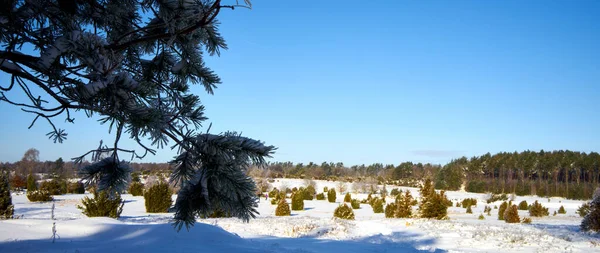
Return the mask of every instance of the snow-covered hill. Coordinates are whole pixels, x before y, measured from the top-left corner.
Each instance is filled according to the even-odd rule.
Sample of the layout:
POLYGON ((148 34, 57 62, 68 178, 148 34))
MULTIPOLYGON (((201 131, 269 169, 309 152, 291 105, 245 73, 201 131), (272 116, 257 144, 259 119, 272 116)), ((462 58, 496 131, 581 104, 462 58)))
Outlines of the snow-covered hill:
MULTIPOLYGON (((145 214, 143 197, 123 196, 126 202, 121 218, 117 220, 106 218, 87 218, 76 207, 83 195, 55 196, 56 209, 55 213, 56 221, 50 220, 52 203, 30 203, 24 195, 12 195, 16 213, 21 219, 0 221, 0 252, 204 252, 417 252, 421 251, 436 252, 600 252, 600 239, 597 235, 580 232, 579 227, 581 219, 574 211, 584 202, 558 198, 516 197, 515 203, 525 200, 529 203, 537 200, 547 207, 552 215, 562 204, 568 213, 533 219, 533 224, 507 224, 497 219, 497 209, 492 209, 491 216, 484 215, 486 220, 478 220, 478 216, 483 213, 486 195, 461 192, 447 192, 447 196, 454 202, 467 198, 475 198, 479 200, 472 214, 466 214, 464 208, 449 207, 449 220, 442 221, 422 219, 386 219, 383 214, 374 214, 370 206, 362 203, 361 209, 355 210, 356 221, 347 221, 332 218, 333 211, 343 199, 343 194, 337 194, 337 204, 324 201, 305 201, 305 211, 293 211, 290 217, 274 217, 275 206, 263 198, 259 205, 260 216, 246 223, 234 218, 210 219, 201 220, 189 231, 176 232, 169 223, 172 214, 145 214), (56 222, 59 238, 53 244, 51 238, 52 222, 56 222)), ((306 181, 295 179, 277 179, 272 185, 279 188, 283 185, 289 188, 303 186, 306 181)), ((337 187, 337 182, 316 181, 319 193, 325 187, 337 187)), ((413 196, 418 196, 418 188, 400 187, 412 192, 413 196)), ((365 194, 353 194, 353 198, 366 198, 365 194)), ((519 211, 520 217, 528 217, 527 211, 519 211)), ((347 184, 346 188, 352 193, 352 184, 347 184)), ((388 192, 395 187, 387 186, 388 192)), ((489 205, 499 205, 500 201, 489 205)))

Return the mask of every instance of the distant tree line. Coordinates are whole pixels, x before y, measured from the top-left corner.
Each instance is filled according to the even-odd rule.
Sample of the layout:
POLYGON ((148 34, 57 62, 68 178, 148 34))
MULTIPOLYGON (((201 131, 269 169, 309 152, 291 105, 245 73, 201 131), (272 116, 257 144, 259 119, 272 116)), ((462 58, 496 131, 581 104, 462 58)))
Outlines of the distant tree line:
MULTIPOLYGON (((397 165, 379 163, 347 166, 340 162, 329 162, 315 163, 269 162, 266 167, 251 167, 248 171, 249 175, 256 178, 299 178, 354 182, 375 182, 382 184, 417 187, 428 177, 434 181, 436 189, 453 190, 465 189, 465 191, 481 193, 489 192, 497 194, 502 193, 514 193, 518 195, 536 195, 544 197, 558 196, 573 199, 591 199, 595 189, 600 186, 600 155, 595 152, 588 153, 569 151, 556 151, 548 152, 542 151, 505 152, 494 154, 488 153, 470 158, 463 157, 456 159, 442 166, 437 164, 404 162, 397 165)), ((55 161, 38 161, 39 152, 28 150, 21 161, 13 163, 2 163, 0 166, 15 172, 14 174, 24 176, 30 173, 58 173, 68 177, 76 177, 78 167, 71 162, 55 161)), ((170 165, 166 163, 131 163, 132 170, 145 174, 170 171, 170 165)))

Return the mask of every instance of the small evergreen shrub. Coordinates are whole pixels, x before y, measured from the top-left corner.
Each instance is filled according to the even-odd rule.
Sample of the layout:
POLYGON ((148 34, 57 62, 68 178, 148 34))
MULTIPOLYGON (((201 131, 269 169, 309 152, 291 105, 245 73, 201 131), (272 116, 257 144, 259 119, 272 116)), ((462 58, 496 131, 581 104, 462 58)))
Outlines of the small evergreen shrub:
POLYGON ((600 230, 600 195, 596 195, 592 201, 590 203, 589 208, 589 212, 585 216, 582 221, 581 226, 581 230, 586 231, 590 231, 599 232, 600 230))
POLYGON ((276 205, 278 204, 280 199, 278 198, 271 198, 270 202, 272 205, 276 205))
POLYGON ((394 197, 402 193, 401 192, 398 188, 397 188, 395 188, 390 191, 390 195, 394 197))
POLYGON ((394 203, 389 203, 391 204, 387 204, 385 208, 385 217, 388 218, 395 218, 395 214, 397 207, 398 206, 394 203))
POLYGON ((14 210, 14 206, 12 203, 12 199, 10 191, 9 176, 7 172, 0 171, 0 219, 9 219, 13 218, 14 210))
POLYGON ((328 201, 332 203, 334 203, 336 200, 336 193, 335 189, 331 188, 333 189, 329 189, 327 196, 328 197, 328 201))
POLYGON ((374 213, 383 213, 384 211, 384 204, 382 200, 378 198, 375 198, 371 205, 374 213))
POLYGON ((518 210, 528 210, 528 203, 524 200, 520 202, 518 206, 518 210))
POLYGON ((268 193, 269 197, 273 198, 277 198, 279 194, 279 190, 276 188, 274 188, 268 193))
POLYGON ((325 200, 325 196, 324 193, 320 193, 316 195, 316 199, 319 200, 325 200))
POLYGON ((459 202, 457 202, 456 205, 456 207, 461 207, 461 203, 459 202))
POLYGON ((351 200, 351 196, 350 193, 346 193, 345 197, 344 198, 344 202, 349 202, 347 203, 351 202, 352 198, 351 200))
POLYGON ((422 218, 432 218, 440 220, 447 218, 447 210, 448 206, 446 202, 448 201, 445 195, 444 190, 437 194, 434 190, 433 193, 421 202, 420 213, 422 218))
POLYGON ((328 193, 328 187, 324 187, 323 189, 323 193, 328 193))
POLYGON ((491 212, 492 208, 491 210, 491 207, 487 206, 484 207, 484 212, 488 213, 491 212))
POLYGON ((341 218, 341 219, 354 220, 355 218, 353 210, 345 204, 342 204, 335 209, 334 213, 334 217, 341 218))
POLYGON ((491 194, 489 198, 487 199, 487 203, 489 204, 496 201, 504 201, 508 200, 508 196, 505 194, 491 194))
POLYGON ((67 184, 66 180, 54 179, 51 180, 42 182, 40 186, 40 190, 49 192, 51 196, 52 195, 63 195, 67 193, 67 184))
POLYGON ((506 223, 518 223, 520 222, 520 218, 518 213, 518 209, 516 205, 511 205, 511 206, 507 208, 504 214, 504 219, 506 223))
POLYGON ((124 203, 118 193, 111 197, 106 191, 96 192, 98 191, 93 191, 94 198, 84 197, 82 200, 82 205, 77 206, 78 209, 82 210, 83 214, 89 217, 104 217, 119 218, 122 212, 124 203))
POLYGON ((504 214, 508 206, 508 203, 507 202, 503 202, 500 206, 498 213, 498 219, 500 220, 504 220, 504 214))
POLYGON ((564 206, 561 205, 559 209, 558 210, 558 214, 566 214, 566 210, 565 210, 564 206))
POLYGON ((472 212, 471 205, 469 205, 466 210, 466 213, 472 214, 472 212))
POLYGON ((529 211, 530 216, 535 217, 539 217, 548 216, 549 214, 548 208, 543 207, 537 200, 530 206, 529 211))
POLYGON ((354 209, 360 209, 360 202, 356 199, 352 199, 351 203, 351 207, 354 209))
POLYGON ((590 203, 585 203, 577 209, 576 213, 579 214, 580 217, 585 217, 590 211, 590 203))
POLYGON ((38 189, 35 176, 33 174, 29 174, 27 177, 27 191, 33 191, 38 190, 38 189))
POLYGON ((291 215, 291 211, 289 205, 285 199, 281 199, 279 202, 277 207, 275 211, 275 215, 278 216, 289 216, 291 215))
POLYGON ((466 208, 472 205, 475 206, 477 205, 477 199, 471 198, 467 198, 462 201, 462 207, 465 208, 466 208))
POLYGON ((553 216, 556 216, 558 214, 556 213, 558 212, 554 211, 553 216))
POLYGON ((408 218, 412 216, 412 209, 411 205, 413 200, 411 195, 409 191, 406 191, 404 195, 398 195, 401 196, 397 201, 397 208, 395 213, 395 217, 398 218, 408 218))
POLYGON ((166 213, 170 207, 172 203, 171 194, 172 196, 171 190, 170 192, 169 185, 165 182, 160 182, 149 187, 144 194, 146 212, 151 213, 166 213))
POLYGON ((304 210, 304 192, 299 190, 292 194, 292 205, 291 209, 296 211, 299 210, 304 210))
POLYGON ((485 218, 483 214, 479 214, 481 215, 477 218, 480 220, 485 220, 485 218))
POLYGON ((292 193, 293 193, 299 190, 298 189, 297 187, 294 187, 291 189, 292 193))
POLYGON ((314 196, 315 196, 316 192, 315 188, 311 185, 309 185, 303 190, 304 200, 313 200, 314 196))
POLYGON ((42 202, 51 201, 54 199, 53 198, 48 191, 40 190, 36 190, 32 191, 28 191, 26 195, 27 195, 28 200, 32 202, 42 202))
POLYGON ((129 193, 133 196, 143 196, 144 186, 141 182, 133 182, 132 184, 131 182, 129 189, 129 193))
POLYGON ((527 217, 522 219, 522 223, 527 224, 531 224, 532 220, 531 218, 527 217))
POLYGON ((73 183, 68 183, 67 189, 67 193, 76 194, 84 194, 85 192, 85 187, 83 183, 81 182, 71 182, 73 183))

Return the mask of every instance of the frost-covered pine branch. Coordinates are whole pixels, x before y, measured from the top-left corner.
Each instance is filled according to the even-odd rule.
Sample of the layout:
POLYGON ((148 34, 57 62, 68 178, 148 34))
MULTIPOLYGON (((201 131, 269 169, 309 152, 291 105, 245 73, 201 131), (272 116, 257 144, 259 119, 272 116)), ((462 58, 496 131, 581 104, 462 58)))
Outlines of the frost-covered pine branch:
POLYGON ((221 10, 239 7, 252 7, 250 1, 192 0, 178 1, 136 0, 108 1, 33 1, 8 1, 0 10, 0 72, 8 77, 9 83, 0 84, 0 101, 19 107, 33 115, 32 126, 41 118, 51 126, 48 138, 61 143, 67 139, 68 134, 54 123, 59 116, 71 123, 75 122, 73 111, 83 111, 88 118, 98 114, 101 124, 106 124, 116 139, 73 159, 79 163, 90 157, 92 164, 81 169, 80 173, 88 184, 95 184, 100 191, 119 192, 128 187, 131 169, 128 161, 120 157, 142 158, 165 147, 178 149, 178 156, 171 162, 174 166, 171 181, 183 186, 176 205, 176 225, 193 225, 195 216, 219 209, 246 220, 255 215, 254 183, 246 176, 245 171, 250 164, 264 165, 264 159, 272 154, 276 148, 234 133, 214 134, 199 130, 206 118, 199 96, 190 92, 190 85, 200 85, 211 95, 221 80, 204 62, 205 55, 219 55, 227 46, 218 29, 218 16, 221 10), (135 140, 142 152, 120 148, 119 142, 122 136, 135 140), (26 101, 13 100, 12 92, 25 92, 26 101))

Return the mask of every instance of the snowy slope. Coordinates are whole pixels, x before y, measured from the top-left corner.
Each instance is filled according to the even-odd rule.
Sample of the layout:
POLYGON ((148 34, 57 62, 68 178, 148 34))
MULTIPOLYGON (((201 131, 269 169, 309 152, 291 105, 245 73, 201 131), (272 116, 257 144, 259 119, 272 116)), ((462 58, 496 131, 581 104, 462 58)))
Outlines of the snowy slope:
MULTIPOLYGON (((476 219, 484 210, 486 195, 461 192, 447 192, 448 197, 455 202, 467 198, 476 198, 480 201, 471 214, 466 214, 464 208, 452 207, 448 209, 450 220, 441 221, 422 219, 386 219, 383 214, 374 214, 370 206, 362 204, 361 209, 355 210, 356 221, 347 221, 332 218, 333 211, 343 199, 343 195, 338 193, 337 204, 324 201, 305 201, 305 211, 293 211, 290 217, 274 217, 275 206, 262 199, 259 205, 260 216, 246 224, 235 218, 209 219, 201 220, 190 230, 177 233, 170 224, 171 214, 145 214, 143 197, 123 196, 126 202, 122 216, 119 220, 107 218, 87 218, 76 207, 83 195, 55 196, 57 232, 60 237, 54 244, 50 238, 53 221, 50 219, 52 203, 31 203, 22 195, 13 195, 13 202, 20 219, 0 221, 0 252, 134 252, 354 252, 525 252, 600 252, 600 238, 596 235, 580 232, 579 227, 581 219, 574 211, 584 202, 554 198, 550 199, 531 196, 515 198, 516 203, 525 200, 530 203, 537 199, 553 213, 562 205, 566 208, 567 214, 533 219, 533 224, 507 224, 497 219, 497 209, 493 209, 491 216, 484 215, 486 220, 476 219)), ((300 187, 304 185, 304 180, 278 179, 272 186, 300 187)), ((317 181, 317 191, 322 191, 323 187, 335 187, 337 182, 317 181)), ((418 189, 401 187, 412 192, 413 196, 418 196, 418 189)), ((364 194, 353 194, 353 198, 367 198, 364 194)), ((528 217, 527 211, 519 211, 520 217, 528 217)), ((348 190, 353 192, 349 183, 348 190)), ((394 188, 389 186, 388 191, 394 188)))

